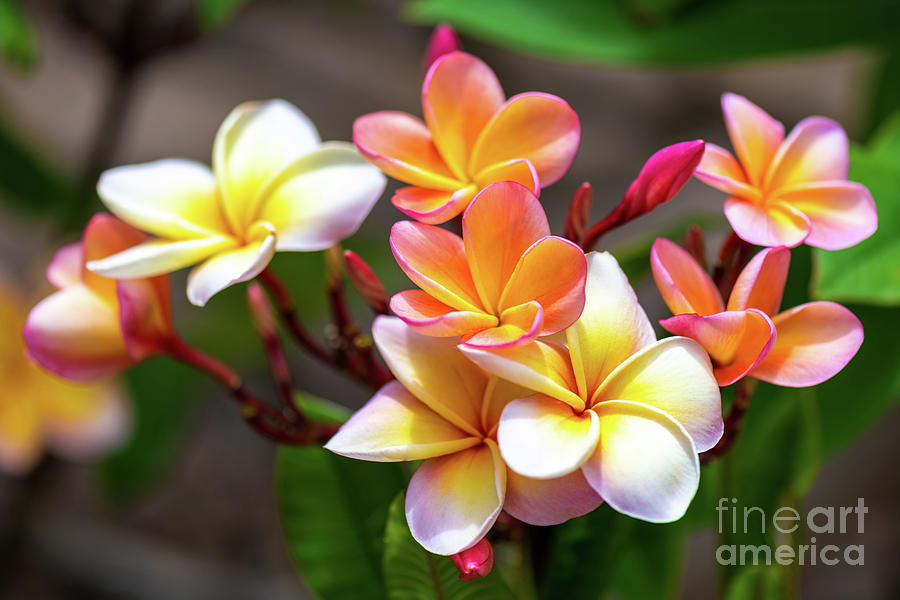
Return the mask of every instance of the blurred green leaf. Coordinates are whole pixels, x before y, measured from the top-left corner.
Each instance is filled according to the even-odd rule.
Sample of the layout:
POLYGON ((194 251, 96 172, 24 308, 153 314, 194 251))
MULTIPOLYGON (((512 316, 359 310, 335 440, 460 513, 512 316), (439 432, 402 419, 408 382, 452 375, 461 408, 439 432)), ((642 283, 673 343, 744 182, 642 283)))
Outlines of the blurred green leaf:
POLYGON ((250 2, 250 0, 197 0, 196 6, 198 22, 202 30, 207 31, 218 29, 226 24, 233 16, 237 11, 250 2))
POLYGON ((12 66, 22 69, 31 69, 37 61, 38 51, 38 42, 36 34, 27 17, 19 0, 0 0, 0 55, 12 66))
POLYGON ((335 424, 342 424, 348 419, 352 413, 349 409, 337 403, 302 392, 296 392, 294 398, 296 403, 306 416, 313 421, 322 423, 335 424))
POLYGON ((390 507, 385 533, 385 545, 383 563, 388 600, 512 600, 513 596, 496 571, 483 578, 470 582, 459 581, 459 574, 449 557, 431 554, 415 541, 408 528, 404 508, 404 496, 402 492, 395 498, 390 507))
POLYGON ((449 22, 463 33, 518 51, 559 60, 631 65, 707 65, 851 45, 872 46, 896 40, 897 24, 900 20, 900 4, 893 0, 720 0, 693 1, 637 0, 622 2, 615 0, 491 0, 416 0, 405 7, 404 16, 421 23, 449 22))
POLYGON ((708 233, 711 225, 717 221, 713 216, 700 214, 684 218, 654 234, 641 236, 627 241, 609 250, 616 258, 621 268, 628 278, 633 287, 651 275, 650 251, 656 239, 662 237, 681 243, 688 228, 695 224, 708 233))
POLYGON ((724 596, 725 600, 755 600, 759 599, 774 600, 779 600, 790 596, 785 593, 785 584, 784 580, 785 568, 777 566, 758 566, 744 569, 729 585, 724 596))
POLYGON ((407 483, 401 465, 393 463, 374 463, 344 458, 317 446, 279 448, 276 471, 276 490, 279 509, 289 551, 304 579, 317 596, 324 600, 385 599, 385 585, 382 573, 383 537, 388 508, 396 495, 407 483))
POLYGON ((895 43, 889 46, 881 58, 872 77, 867 95, 867 102, 865 130, 869 134, 889 118, 900 105, 900 44, 895 43))
POLYGON ((96 465, 96 472, 102 488, 113 501, 120 504, 132 501, 164 478, 174 464, 180 441, 186 431, 189 420, 196 408, 196 401, 190 391, 191 382, 196 380, 195 374, 186 367, 168 360, 159 359, 133 367, 125 376, 133 399, 134 425, 132 436, 125 445, 96 465))

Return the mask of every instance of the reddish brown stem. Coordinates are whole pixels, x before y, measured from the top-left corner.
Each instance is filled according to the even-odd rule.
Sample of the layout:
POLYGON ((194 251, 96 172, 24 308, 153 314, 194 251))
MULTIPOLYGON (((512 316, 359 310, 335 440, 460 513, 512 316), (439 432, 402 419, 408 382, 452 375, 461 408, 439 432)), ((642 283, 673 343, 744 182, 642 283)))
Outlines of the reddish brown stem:
POLYGON ((720 457, 728 451, 735 442, 739 434, 744 417, 749 407, 751 398, 756 384, 756 379, 744 378, 736 384, 734 400, 724 423, 724 431, 722 436, 714 447, 700 454, 699 458, 701 463, 706 464, 720 457))
POLYGON ((601 237, 606 233, 621 224, 622 211, 619 208, 623 205, 619 205, 612 212, 589 228, 587 230, 582 237, 581 248, 586 252, 593 250, 601 237))

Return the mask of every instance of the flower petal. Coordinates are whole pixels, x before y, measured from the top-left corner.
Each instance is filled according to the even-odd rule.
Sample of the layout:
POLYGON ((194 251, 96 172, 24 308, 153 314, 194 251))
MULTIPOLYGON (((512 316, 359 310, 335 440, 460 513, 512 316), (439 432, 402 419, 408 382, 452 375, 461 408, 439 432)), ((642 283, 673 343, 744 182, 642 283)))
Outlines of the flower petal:
POLYGON ((568 404, 578 411, 584 410, 585 402, 577 395, 575 378, 566 348, 540 340, 522 346, 494 349, 482 349, 461 345, 460 349, 464 355, 488 372, 525 388, 551 396, 568 404))
POLYGON ((566 332, 567 339, 578 390, 582 398, 589 398, 600 383, 624 360, 640 349, 654 342, 656 338, 651 324, 621 269, 613 256, 608 253, 592 252, 587 257, 586 303, 581 316, 566 332))
POLYGON ((540 304, 533 301, 506 309, 501 313, 499 326, 486 329, 462 339, 463 345, 470 347, 489 348, 504 348, 522 345, 530 342, 536 338, 542 328, 544 313, 540 304))
POLYGON ((694 174, 697 178, 707 184, 728 194, 752 200, 760 198, 761 194, 758 188, 751 186, 747 179, 743 169, 730 152, 714 144, 706 143, 703 157, 694 174))
MULTIPOLYGON (((660 321, 661 325, 676 336, 685 336, 698 342, 708 354, 713 363, 713 373, 719 386, 723 387, 732 384, 743 377, 760 363, 770 350, 775 340, 775 328, 770 319, 758 309, 727 311, 707 316, 699 316, 695 314, 682 314, 660 321)), ((706 450, 696 438, 695 443, 700 451, 706 450)))
POLYGON ((186 239, 219 235, 227 235, 228 227, 216 197, 216 181, 211 170, 205 165, 192 161, 177 159, 167 159, 147 163, 118 167, 105 171, 101 176, 96 189, 105 206, 114 214, 126 222, 148 233, 172 239, 186 239))
POLYGON ((637 403, 616 400, 605 402, 595 407, 600 422, 600 443, 595 452, 583 466, 582 470, 588 482, 610 507, 621 513, 650 522, 672 522, 683 516, 698 487, 700 471, 697 451, 685 429, 662 411, 637 403))
POLYGON ((389 302, 391 311, 419 333, 430 336, 449 337, 471 334, 496 326, 498 322, 497 318, 482 312, 466 311, 458 311, 447 305, 440 302, 422 290, 406 290, 395 294, 389 302))
POLYGON ((432 337, 421 335, 397 318, 380 316, 373 323, 373 336, 380 353, 393 374, 411 393, 438 414, 457 427, 472 435, 480 436, 481 410, 488 376, 458 351, 455 339, 432 337))
POLYGON ((488 166, 514 159, 524 158, 529 160, 537 172, 541 187, 545 187, 555 182, 565 174, 574 158, 580 139, 580 124, 576 112, 561 98, 545 93, 530 92, 512 96, 485 127, 473 149, 469 165, 469 173, 479 173, 488 166))
POLYGON ((481 439, 470 435, 457 428, 417 399, 397 381, 392 381, 384 386, 359 410, 346 422, 324 447, 332 452, 352 458, 382 462, 421 460, 453 453, 481 444, 481 439))
POLYGON ((619 366, 599 387, 590 404, 597 408, 607 401, 624 400, 639 403, 664 412, 680 424, 688 433, 699 452, 713 447, 722 434, 723 428, 720 394, 707 353, 694 341, 679 336, 661 340, 641 350, 619 366))
POLYGON ((236 249, 220 252, 192 270, 187 279, 187 295, 190 302, 197 306, 204 306, 213 295, 234 284, 250 280, 257 276, 270 262, 276 250, 277 238, 273 233, 265 237, 236 249))
POLYGON ((299 158, 315 150, 321 142, 314 125, 298 108, 283 100, 270 100, 261 102, 246 102, 235 108, 226 118, 216 134, 213 151, 213 169, 219 188, 220 200, 232 229, 239 232, 247 229, 258 210, 265 184, 273 177, 299 158))
POLYGON ((469 54, 457 51, 444 55, 434 62, 425 77, 422 94, 423 110, 426 122, 433 136, 435 144, 444 160, 459 180, 469 180, 467 169, 472 149, 485 126, 504 104, 505 96, 496 75, 483 61, 469 54))
POLYGON ((755 186, 760 186, 776 152, 784 139, 784 126, 763 110, 742 96, 730 93, 724 93, 721 101, 727 129, 734 148, 750 183, 755 186))
POLYGON ((836 180, 846 180, 849 168, 849 142, 846 134, 839 124, 832 120, 822 117, 809 117, 798 123, 776 153, 765 179, 765 187, 769 190, 778 190, 790 186, 821 181, 836 180))
POLYGON ((504 510, 515 518, 529 524, 543 526, 560 524, 570 519, 584 515, 596 509, 603 501, 587 482, 581 470, 577 470, 562 477, 551 479, 537 479, 527 478, 508 469, 507 474, 507 486, 504 510))
POLYGON ((403 182, 420 187, 451 192, 465 186, 454 175, 438 152, 427 126, 419 119, 406 113, 394 111, 381 111, 358 117, 353 124, 353 141, 364 157, 388 175, 403 182))
POLYGON ((594 451, 598 443, 599 427, 597 416, 593 411, 575 412, 569 405, 549 396, 539 394, 510 402, 503 411, 497 433, 498 442, 503 458, 510 469, 526 477, 545 479, 561 477, 578 469, 594 451))
POLYGON ((412 535, 425 549, 436 554, 450 555, 469 547, 482 538, 494 523, 502 508, 506 484, 506 469, 493 442, 488 440, 485 444, 442 457, 427 460, 415 472, 410 482, 406 498, 406 514, 412 535))
POLYGON ((166 343, 176 336, 171 318, 169 277, 162 276, 150 279, 117 280, 116 287, 121 331, 127 349, 132 358, 140 360, 164 351, 166 343))
POLYGON ((101 298, 108 302, 114 302, 116 295, 116 281, 108 277, 96 274, 89 269, 89 263, 103 259, 132 248, 147 240, 147 236, 135 228, 109 214, 101 213, 93 216, 85 228, 81 241, 82 256, 81 271, 79 279, 101 298))
POLYGON ((356 232, 384 190, 386 179, 378 170, 363 159, 352 145, 340 142, 330 142, 294 162, 272 181, 268 196, 257 218, 272 224, 278 234, 277 250, 313 251, 327 248, 356 232))
POLYGON ((878 222, 876 206, 868 189, 863 184, 841 181, 825 181, 794 186, 781 191, 778 196, 782 201, 804 214, 810 222, 811 231, 804 243, 829 250, 837 250, 852 246, 871 236, 877 230, 878 222))
POLYGON ((727 311, 738 311, 750 308, 758 309, 767 315, 775 315, 778 311, 781 301, 790 263, 790 251, 783 247, 765 249, 754 256, 742 270, 735 283, 728 302, 727 311))
POLYGON ((777 331, 777 338, 770 352, 750 375, 776 385, 791 387, 804 387, 818 384, 837 374, 854 356, 862 343, 864 335, 861 323, 849 310, 833 302, 818 301, 801 305, 775 316, 773 320, 777 331))
POLYGON ((390 243, 393 254, 401 268, 412 281, 435 299, 456 309, 477 312, 483 312, 467 261, 463 241, 459 236, 439 227, 406 221, 401 221, 394 224, 391 230, 390 243))
POLYGON ((654 242, 651 252, 651 264, 653 276, 662 297, 673 314, 694 313, 701 315, 711 315, 722 311, 724 306, 720 293, 707 273, 684 248, 664 238, 659 238, 654 242))
POLYGON ((502 182, 488 186, 477 195, 464 214, 462 225, 466 256, 478 294, 484 307, 490 312, 496 310, 502 292, 524 252, 536 242, 550 234, 547 218, 538 200, 527 188, 512 182, 502 182))
POLYGON ((469 185, 453 192, 415 187, 406 187, 397 189, 392 198, 392 202, 397 209, 423 223, 430 224, 441 224, 458 215, 466 208, 474 197, 478 189, 475 185, 469 185))
POLYGON ((512 181, 520 184, 532 191, 535 195, 539 195, 540 183, 537 173, 530 161, 526 159, 517 159, 491 165, 475 175, 475 184, 479 190, 493 183, 505 181, 512 181))
POLYGON ((87 268, 92 272, 110 278, 133 278, 150 277, 173 272, 185 267, 195 264, 215 254, 234 247, 235 243, 232 239, 221 237, 210 237, 172 242, 156 239, 142 243, 102 259, 88 261, 87 268))
POLYGON ((46 270, 46 276, 48 280, 55 288, 59 289, 76 284, 81 281, 83 264, 84 265, 82 245, 80 242, 74 242, 61 247, 54 254, 46 270))
POLYGON ((773 203, 764 207, 735 197, 729 197, 724 204, 725 215, 736 234, 745 241, 759 246, 781 246, 794 247, 802 243, 810 233, 810 221, 801 213, 783 203, 773 203))
POLYGON ((540 335, 549 335, 565 329, 578 319, 584 307, 584 290, 587 266, 583 251, 574 243, 559 237, 549 236, 534 243, 520 258, 499 300, 499 309, 503 310, 534 300, 544 309, 543 322, 540 335))

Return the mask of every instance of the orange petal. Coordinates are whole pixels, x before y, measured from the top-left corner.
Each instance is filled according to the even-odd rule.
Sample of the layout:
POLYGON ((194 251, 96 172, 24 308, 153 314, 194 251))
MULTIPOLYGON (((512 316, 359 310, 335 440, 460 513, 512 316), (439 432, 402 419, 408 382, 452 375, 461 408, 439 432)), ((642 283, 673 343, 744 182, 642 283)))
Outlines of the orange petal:
POLYGON ((574 158, 580 139, 580 124, 577 114, 564 100, 549 94, 530 92, 511 97, 484 129, 473 150, 469 165, 469 173, 479 173, 488 166, 514 159, 524 158, 529 160, 536 170, 542 187, 552 184, 564 175, 574 158))
POLYGON ((391 231, 390 244, 394 255, 401 268, 413 282, 437 300, 458 310, 477 312, 483 312, 466 258, 463 240, 458 236, 442 228, 406 221, 394 223, 391 231))
POLYGON ((497 309, 501 294, 524 252, 538 240, 549 235, 550 231, 546 216, 538 200, 527 188, 513 182, 502 182, 488 186, 476 196, 463 216, 463 236, 466 256, 478 294, 486 310, 492 312, 497 309))
POLYGON ((83 267, 88 262, 105 258, 135 246, 147 240, 147 236, 131 226, 108 214, 97 214, 89 222, 85 229, 82 240, 83 255, 82 278, 85 284, 101 297, 109 301, 114 300, 116 293, 116 280, 96 274, 83 267))
POLYGON ((447 191, 452 191, 463 187, 441 157, 425 124, 415 117, 406 113, 393 111, 380 111, 357 118, 353 126, 353 141, 364 157, 377 166, 386 174, 399 180, 416 186, 447 191))
POLYGON ((415 187, 406 187, 397 189, 392 198, 392 202, 397 209, 423 223, 430 224, 441 224, 461 213, 469 204, 478 190, 476 186, 471 185, 452 192, 415 187))
POLYGON ((549 335, 565 329, 578 319, 584 307, 584 290, 587 265, 583 251, 576 245, 559 237, 549 236, 535 243, 522 255, 501 296, 499 303, 500 310, 532 301, 538 302, 545 312, 540 335, 549 335))
POLYGON ((507 309, 501 313, 499 326, 483 330, 473 335, 463 338, 462 341, 465 346, 484 348, 503 348, 522 345, 534 340, 538 335, 542 327, 543 321, 543 310, 539 303, 533 301, 507 309))
POLYGON ((779 198, 785 203, 804 214, 809 219, 811 230, 804 243, 828 250, 837 250, 852 246, 869 237, 876 231, 878 224, 876 206, 868 189, 860 183, 841 181, 826 181, 790 187, 779 192, 779 198))
POLYGON ((731 141, 750 183, 755 186, 760 186, 767 171, 784 137, 784 126, 760 108, 745 98, 735 94, 727 93, 722 95, 722 108, 731 141))
POLYGON ((479 190, 493 183, 504 181, 512 181, 520 184, 532 191, 535 195, 539 195, 540 183, 537 173, 530 161, 526 159, 517 159, 492 165, 484 169, 475 176, 475 183, 479 190))
POLYGON ((728 194, 750 199, 757 199, 761 197, 759 189, 750 185, 742 167, 732 155, 726 150, 713 144, 707 143, 705 149, 703 157, 694 174, 699 179, 705 183, 728 194))
POLYGON ((495 317, 481 312, 465 311, 458 311, 449 306, 438 301, 424 291, 418 290, 407 290, 395 294, 390 300, 390 310, 418 332, 426 335, 440 337, 449 337, 472 334, 496 326, 499 320, 495 317))
POLYGON ((733 196, 726 199, 724 206, 725 215, 736 234, 743 240, 752 244, 771 247, 776 246, 794 247, 802 243, 810 234, 810 224, 806 216, 784 203, 770 203, 764 207, 733 196))
POLYGON ((727 310, 736 311, 752 308, 758 309, 767 315, 775 315, 779 309, 786 280, 790 261, 790 252, 786 247, 765 249, 757 254, 744 268, 735 283, 728 303, 727 310))
POLYGON ((472 149, 485 126, 503 105, 505 97, 497 77, 485 63, 472 55, 461 52, 452 52, 441 57, 432 65, 425 77, 422 95, 425 120, 434 138, 434 142, 444 160, 458 179, 468 180, 467 168, 472 149))
POLYGON ((809 117, 798 123, 779 149, 766 176, 765 189, 776 191, 790 186, 820 181, 837 180, 846 180, 849 168, 849 141, 841 126, 833 120, 822 117, 809 117))
POLYGON ((720 312, 725 309, 720 293, 705 270, 680 246, 664 238, 658 238, 654 243, 651 252, 651 266, 655 282, 664 300, 673 314, 695 313, 701 315, 708 315, 720 312))

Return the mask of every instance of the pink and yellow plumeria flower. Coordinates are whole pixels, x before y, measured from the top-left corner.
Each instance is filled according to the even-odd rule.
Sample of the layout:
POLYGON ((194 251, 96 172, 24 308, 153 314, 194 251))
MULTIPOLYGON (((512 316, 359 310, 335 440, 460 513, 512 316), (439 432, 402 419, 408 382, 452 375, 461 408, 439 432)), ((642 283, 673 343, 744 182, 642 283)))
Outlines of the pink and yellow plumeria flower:
POLYGON ((727 385, 747 375, 781 386, 800 387, 815 385, 829 379, 841 370, 857 352, 863 340, 862 324, 849 310, 833 302, 819 301, 803 304, 783 312, 779 311, 790 260, 790 251, 784 247, 766 249, 757 254, 739 275, 726 306, 710 277, 684 249, 665 239, 657 239, 651 254, 653 274, 663 298, 675 316, 659 322, 671 333, 696 339, 708 352, 715 366, 715 372, 720 385, 727 385))
POLYGON ((26 316, 24 305, 7 286, 0 286, 0 328, 7 333, 0 340, 0 381, 4 390, 0 398, 0 471, 14 475, 25 474, 37 464, 45 449, 72 460, 88 460, 111 450, 124 440, 130 430, 130 405, 120 386, 108 381, 89 385, 68 383, 50 374, 28 360, 22 337, 13 333, 22 330, 26 316))
POLYGON ((87 262, 101 259, 144 242, 147 236, 110 215, 101 214, 94 217, 86 228, 81 242, 65 246, 57 252, 47 269, 47 278, 58 290, 37 304, 30 313, 24 328, 24 337, 30 358, 50 372, 70 380, 79 381, 93 380, 119 371, 155 354, 161 353, 176 335, 171 321, 168 276, 117 281, 96 274, 84 268, 87 262))
POLYGON ((567 347, 541 340, 520 347, 488 350, 460 347, 463 353, 489 372, 538 393, 508 402, 499 419, 498 442, 501 455, 511 470, 527 478, 548 479, 581 473, 591 488, 616 511, 648 521, 667 522, 682 517, 698 487, 700 470, 697 454, 714 446, 723 433, 720 396, 708 357, 696 342, 680 336, 656 341, 652 326, 614 258, 607 253, 588 254, 587 301, 581 318, 566 330, 567 347))
POLYGON ((463 238, 439 227, 403 220, 393 225, 390 241, 394 255, 403 270, 421 289, 403 291, 391 297, 390 308, 394 313, 421 333, 438 337, 462 336, 463 343, 472 346, 498 347, 525 344, 540 335, 553 334, 571 325, 581 313, 584 304, 585 258, 580 248, 567 240, 551 235, 546 216, 538 200, 527 188, 510 181, 489 185, 473 201, 462 218, 463 238))
POLYGON ((581 137, 578 116, 565 101, 553 95, 534 92, 519 94, 507 100, 496 76, 486 64, 474 56, 458 51, 444 54, 435 60, 425 77, 422 94, 424 121, 404 112, 382 111, 360 117, 353 123, 354 141, 363 155, 387 174, 411 186, 398 189, 392 201, 399 210, 424 223, 440 224, 461 213, 481 189, 497 181, 516 181, 535 193, 558 180, 569 169, 581 137))
POLYGON ((458 352, 455 339, 422 336, 395 317, 378 317, 373 328, 375 343, 397 380, 386 385, 340 429, 325 447, 333 452, 353 458, 384 462, 424 460, 410 481, 406 499, 406 515, 413 537, 428 551, 449 556, 475 545, 489 530, 503 508, 519 520, 538 525, 554 524, 588 513, 602 502, 578 472, 549 481, 529 479, 507 470, 496 443, 497 422, 506 403, 529 392, 490 376, 458 352))
POLYGON ((114 278, 136 278, 164 274, 201 262, 188 277, 187 298, 201 307, 215 294, 230 285, 254 278, 267 266, 276 251, 313 251, 327 248, 356 231, 383 191, 386 181, 383 175, 364 160, 350 143, 321 142, 313 123, 295 107, 281 100, 241 104, 226 118, 215 137, 212 169, 194 161, 171 159, 111 169, 103 174, 98 185, 99 195, 109 210, 128 223, 158 237, 126 251, 91 263, 89 269, 114 278))
POLYGON ((830 250, 847 248, 870 236, 877 229, 877 213, 872 197, 864 185, 847 181, 849 165, 847 136, 838 123, 823 117, 810 117, 801 121, 785 139, 783 125, 747 99, 727 92, 722 98, 722 106, 729 135, 738 159, 722 148, 709 143, 696 175, 699 179, 729 195, 724 206, 725 214, 734 230, 743 240, 756 245, 793 247, 802 243, 830 250))

